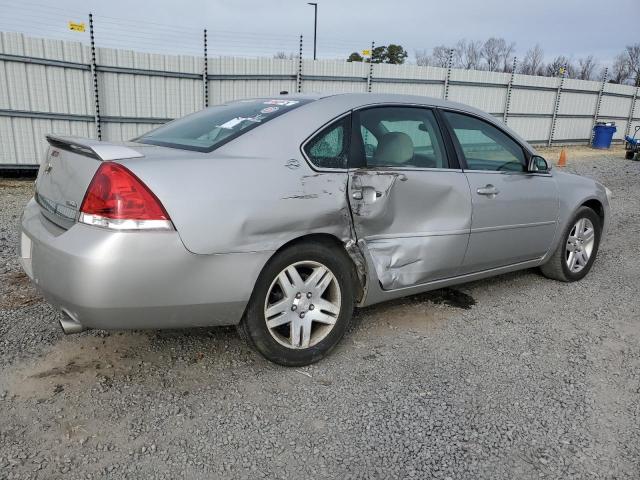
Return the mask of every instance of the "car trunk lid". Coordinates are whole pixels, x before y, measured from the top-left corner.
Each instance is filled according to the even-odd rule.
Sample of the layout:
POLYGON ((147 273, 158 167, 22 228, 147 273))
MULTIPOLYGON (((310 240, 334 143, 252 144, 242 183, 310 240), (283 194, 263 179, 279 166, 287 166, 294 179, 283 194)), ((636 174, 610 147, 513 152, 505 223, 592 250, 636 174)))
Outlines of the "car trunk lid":
POLYGON ((79 137, 48 135, 49 148, 39 170, 36 182, 35 197, 43 215, 54 223, 63 228, 68 229, 77 221, 78 212, 88 186, 101 162, 118 160, 122 159, 144 157, 142 153, 123 144, 106 142, 79 137))

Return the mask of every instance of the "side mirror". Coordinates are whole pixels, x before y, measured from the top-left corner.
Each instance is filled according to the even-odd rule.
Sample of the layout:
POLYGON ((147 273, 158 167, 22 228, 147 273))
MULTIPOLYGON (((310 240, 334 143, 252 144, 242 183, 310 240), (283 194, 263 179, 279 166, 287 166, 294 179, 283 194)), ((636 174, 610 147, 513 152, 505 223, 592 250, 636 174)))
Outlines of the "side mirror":
POLYGON ((548 173, 552 168, 550 164, 548 164, 546 160, 542 157, 538 155, 533 155, 530 159, 528 165, 528 172, 548 173))

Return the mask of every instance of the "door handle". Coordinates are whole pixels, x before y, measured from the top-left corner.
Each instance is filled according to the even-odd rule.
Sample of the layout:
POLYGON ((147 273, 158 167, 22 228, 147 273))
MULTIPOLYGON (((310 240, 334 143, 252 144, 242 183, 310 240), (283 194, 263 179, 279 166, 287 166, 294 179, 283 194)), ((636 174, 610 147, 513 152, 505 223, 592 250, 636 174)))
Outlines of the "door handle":
POLYGON ((484 187, 481 187, 477 189, 477 194, 491 197, 495 196, 499 194, 499 190, 494 186, 492 184, 488 184, 484 187))
POLYGON ((383 192, 375 190, 373 187, 365 186, 360 189, 352 191, 352 198, 356 200, 363 200, 372 202, 379 198, 383 196, 383 192))

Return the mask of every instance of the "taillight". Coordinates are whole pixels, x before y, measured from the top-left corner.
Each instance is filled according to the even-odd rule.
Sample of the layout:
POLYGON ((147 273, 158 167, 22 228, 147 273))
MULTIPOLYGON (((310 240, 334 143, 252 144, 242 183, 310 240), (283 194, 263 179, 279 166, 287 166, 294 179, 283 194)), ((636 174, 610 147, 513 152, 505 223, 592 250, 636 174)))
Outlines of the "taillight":
POLYGON ((174 229, 170 218, 159 200, 143 182, 125 167, 116 163, 106 162, 101 164, 89 185, 80 208, 79 222, 101 227, 122 230, 163 230, 174 229))

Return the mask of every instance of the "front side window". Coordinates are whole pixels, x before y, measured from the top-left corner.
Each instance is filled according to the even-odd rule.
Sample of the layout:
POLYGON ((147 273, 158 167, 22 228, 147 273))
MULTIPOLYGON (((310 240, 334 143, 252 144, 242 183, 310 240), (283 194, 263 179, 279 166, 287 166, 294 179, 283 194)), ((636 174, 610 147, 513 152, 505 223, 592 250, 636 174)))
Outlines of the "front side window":
POLYGON ((433 112, 427 108, 407 107, 378 107, 359 111, 360 132, 367 167, 445 168, 449 168, 441 134, 433 112))
POLYGON ((209 152, 268 121, 311 101, 307 99, 297 99, 278 98, 274 99, 264 99, 242 100, 212 107, 171 122, 156 129, 134 140, 136 142, 182 149, 209 152))
POLYGON ((322 130, 305 145, 304 150, 310 160, 316 167, 323 168, 346 168, 349 141, 350 121, 351 116, 347 116, 329 125, 322 130))
POLYGON ((510 171, 524 172, 526 163, 523 150, 520 145, 499 129, 489 123, 474 117, 454 112, 445 111, 444 113, 459 143, 463 153, 469 170, 510 171))

